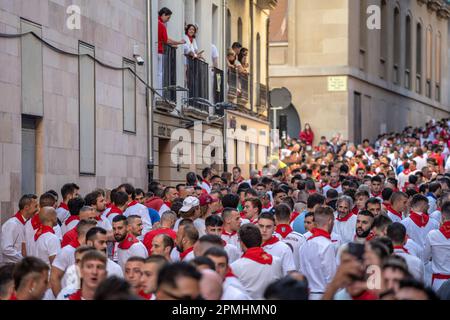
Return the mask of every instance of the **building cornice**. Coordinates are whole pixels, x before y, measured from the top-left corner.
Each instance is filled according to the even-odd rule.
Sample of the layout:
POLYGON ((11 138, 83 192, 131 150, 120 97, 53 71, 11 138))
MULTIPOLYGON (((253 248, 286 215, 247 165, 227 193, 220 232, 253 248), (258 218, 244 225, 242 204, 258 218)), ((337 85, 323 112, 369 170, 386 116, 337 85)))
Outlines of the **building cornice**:
POLYGON ((432 12, 436 12, 438 18, 446 19, 450 19, 450 3, 447 2, 443 0, 417 0, 420 6, 425 5, 427 6, 428 10, 432 12))

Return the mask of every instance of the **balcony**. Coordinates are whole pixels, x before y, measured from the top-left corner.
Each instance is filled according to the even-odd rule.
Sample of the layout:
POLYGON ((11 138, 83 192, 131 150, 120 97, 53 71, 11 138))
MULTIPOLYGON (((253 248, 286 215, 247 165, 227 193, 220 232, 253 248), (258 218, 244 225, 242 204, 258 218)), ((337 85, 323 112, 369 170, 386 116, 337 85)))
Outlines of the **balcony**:
POLYGON ((259 84, 257 90, 257 102, 256 104, 258 116, 264 114, 267 110, 267 103, 268 103, 267 99, 268 95, 268 91, 267 86, 263 84, 259 84))
POLYGON ((278 2, 277 0, 258 0, 257 3, 257 4, 260 8, 264 10, 269 9, 269 10, 273 9, 277 6, 278 2))
POLYGON ((228 100, 233 103, 237 104, 238 88, 238 74, 236 70, 234 69, 228 69, 228 100))
POLYGON ((209 105, 201 101, 204 100, 209 101, 209 83, 210 79, 209 66, 206 62, 196 59, 190 57, 186 57, 187 61, 186 70, 186 83, 189 93, 188 107, 184 111, 185 115, 191 116, 195 118, 204 118, 209 116, 209 105))
POLYGON ((251 77, 250 74, 247 74, 239 73, 238 78, 238 87, 239 85, 238 99, 237 104, 246 107, 249 101, 249 86, 251 77))
POLYGON ((177 94, 176 87, 177 78, 176 67, 177 62, 176 55, 176 48, 169 45, 164 45, 164 53, 162 59, 162 83, 158 84, 162 87, 157 89, 162 89, 162 93, 161 93, 165 100, 157 99, 156 104, 156 108, 168 112, 172 112, 176 106, 176 98, 177 94))
POLYGON ((213 68, 213 92, 214 104, 224 102, 224 71, 217 68, 213 68))

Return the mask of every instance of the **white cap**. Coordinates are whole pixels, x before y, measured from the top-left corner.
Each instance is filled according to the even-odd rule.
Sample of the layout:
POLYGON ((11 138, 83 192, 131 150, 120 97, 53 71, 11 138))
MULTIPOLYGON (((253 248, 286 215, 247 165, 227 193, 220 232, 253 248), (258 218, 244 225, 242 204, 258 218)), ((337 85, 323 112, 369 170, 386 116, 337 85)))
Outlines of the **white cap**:
POLYGON ((200 205, 199 199, 195 197, 189 196, 183 201, 183 205, 181 209, 180 208, 180 212, 187 212, 192 209, 192 208, 197 207, 200 205))

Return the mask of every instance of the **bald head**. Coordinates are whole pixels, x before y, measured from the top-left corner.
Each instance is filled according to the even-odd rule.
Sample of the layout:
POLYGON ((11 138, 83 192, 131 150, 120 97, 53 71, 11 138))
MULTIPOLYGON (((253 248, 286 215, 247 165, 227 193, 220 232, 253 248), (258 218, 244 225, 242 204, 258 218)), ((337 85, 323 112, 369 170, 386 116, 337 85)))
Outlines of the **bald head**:
POLYGON ((212 270, 206 269, 201 271, 202 275, 200 282, 200 290, 202 297, 206 300, 218 300, 222 297, 223 289, 222 284, 223 280, 218 273, 212 270))
POLYGON ((52 207, 42 207, 39 212, 39 218, 42 225, 50 226, 52 227, 56 225, 57 223, 57 215, 56 210, 52 207))

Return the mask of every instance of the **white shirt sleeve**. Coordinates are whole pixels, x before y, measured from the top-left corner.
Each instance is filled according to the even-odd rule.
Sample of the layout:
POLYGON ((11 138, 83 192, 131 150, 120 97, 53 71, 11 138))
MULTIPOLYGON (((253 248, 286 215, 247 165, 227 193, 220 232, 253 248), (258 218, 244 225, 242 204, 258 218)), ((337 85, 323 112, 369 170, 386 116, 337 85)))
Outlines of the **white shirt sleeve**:
POLYGON ((17 248, 19 243, 21 248, 23 242, 25 242, 24 232, 19 227, 19 226, 9 221, 3 225, 1 237, 1 251, 4 257, 8 258, 8 262, 20 262, 23 258, 20 248, 18 251, 17 248))
POLYGON ((426 263, 431 260, 432 256, 431 244, 429 234, 426 237, 425 243, 422 255, 424 263, 426 263))
POLYGON ((61 251, 61 246, 59 241, 56 236, 54 237, 48 237, 46 240, 46 245, 48 252, 48 257, 55 256, 61 251))
POLYGON ((282 262, 283 266, 283 275, 287 275, 289 271, 296 271, 296 269, 293 256, 293 253, 288 246, 287 250, 285 250, 284 249, 282 262))

